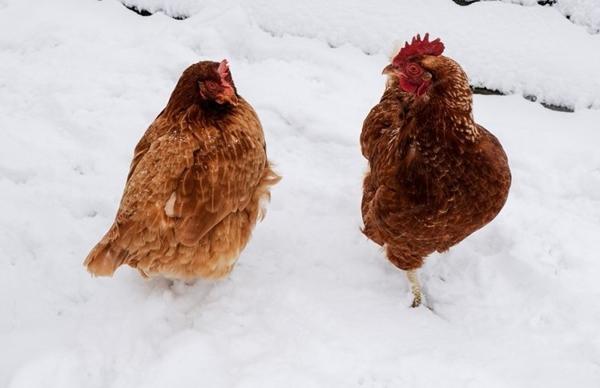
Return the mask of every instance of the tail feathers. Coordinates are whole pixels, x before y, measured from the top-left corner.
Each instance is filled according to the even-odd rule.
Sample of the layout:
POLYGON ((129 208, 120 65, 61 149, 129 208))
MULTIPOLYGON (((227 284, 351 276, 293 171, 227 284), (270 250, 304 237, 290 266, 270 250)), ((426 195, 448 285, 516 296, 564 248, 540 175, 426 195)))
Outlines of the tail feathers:
POLYGON ((257 221, 262 221, 266 214, 266 206, 269 201, 271 197, 270 188, 279 182, 282 178, 273 170, 273 166, 269 161, 268 166, 264 171, 258 186, 254 194, 255 198, 257 198, 259 202, 259 207, 257 217, 257 221))
POLYGON ((113 227, 107 234, 92 250, 88 255, 84 262, 84 265, 91 274, 95 276, 112 276, 118 267, 124 262, 127 252, 114 246, 114 241, 110 238, 112 233, 113 227))

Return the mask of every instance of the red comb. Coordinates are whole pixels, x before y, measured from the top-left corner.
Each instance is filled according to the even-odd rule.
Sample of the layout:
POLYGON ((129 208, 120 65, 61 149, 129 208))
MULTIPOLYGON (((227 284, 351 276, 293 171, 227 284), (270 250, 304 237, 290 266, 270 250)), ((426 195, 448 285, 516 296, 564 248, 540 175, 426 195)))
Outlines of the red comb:
POLYGON ((218 72, 221 78, 224 79, 229 75, 229 67, 228 62, 225 58, 223 61, 221 61, 218 67, 218 72))
POLYGON ((444 44, 438 38, 430 42, 429 39, 429 33, 427 32, 422 40, 419 34, 412 38, 411 43, 405 42, 405 45, 392 60, 395 65, 408 61, 412 57, 419 55, 431 55, 436 56, 441 55, 444 50, 444 44))

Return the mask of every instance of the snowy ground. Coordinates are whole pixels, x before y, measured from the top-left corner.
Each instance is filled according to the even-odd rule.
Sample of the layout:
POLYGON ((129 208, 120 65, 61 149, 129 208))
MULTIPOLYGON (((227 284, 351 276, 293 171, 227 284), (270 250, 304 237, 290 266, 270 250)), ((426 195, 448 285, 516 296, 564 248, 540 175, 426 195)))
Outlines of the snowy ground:
POLYGON ((600 151, 600 35, 591 35, 547 7, 523 7, 493 2, 459 7, 448 1, 383 1, 376 7, 361 1, 254 1, 171 1, 193 17, 181 21, 159 14, 142 18, 114 0, 0 0, 0 305, 0 387, 113 388, 152 387, 600 387, 600 260, 597 249, 600 232, 600 151), (129 268, 122 268, 113 279, 92 279, 80 264, 113 219, 135 143, 166 101, 183 68, 197 60, 228 58, 239 92, 255 106, 264 124, 270 155, 285 179, 274 190, 270 210, 229 279, 218 283, 171 287, 159 280, 145 281, 129 268), (475 117, 502 140, 513 169, 513 187, 506 207, 493 223, 448 253, 431 257, 421 273, 432 310, 409 308, 410 298, 404 275, 391 266, 376 247, 360 234, 360 184, 365 165, 357 142, 363 118, 382 93, 384 79, 380 75, 393 41, 426 31, 445 39, 448 54, 463 63, 474 83, 515 92, 513 96, 476 96, 475 117), (576 113, 557 113, 520 97, 529 92, 547 101, 577 107, 576 113))
MULTIPOLYGON (((547 6, 551 5, 573 22, 587 27, 588 31, 591 33, 600 33, 600 7, 598 7, 598 0, 500 0, 507 2, 523 5, 532 6, 542 5, 547 6)), ((497 0, 485 0, 488 1, 499 1, 497 0)))

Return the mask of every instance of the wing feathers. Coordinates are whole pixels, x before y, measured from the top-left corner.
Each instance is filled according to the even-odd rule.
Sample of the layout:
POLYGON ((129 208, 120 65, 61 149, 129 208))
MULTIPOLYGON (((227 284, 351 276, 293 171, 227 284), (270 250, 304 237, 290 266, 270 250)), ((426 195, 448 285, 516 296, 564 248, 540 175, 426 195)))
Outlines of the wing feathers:
POLYGON ((167 228, 173 229, 176 241, 187 246, 194 246, 216 225, 230 214, 245 208, 256 190, 266 165, 266 154, 263 148, 256 145, 250 138, 235 142, 224 148, 215 144, 212 149, 200 144, 195 136, 190 133, 175 131, 177 133, 169 132, 156 140, 139 158, 138 162, 134 164, 117 217, 120 221, 120 237, 112 243, 118 245, 119 249, 128 250, 134 245, 139 245, 131 254, 140 250, 153 248, 156 243, 153 237, 167 228), (140 244, 139 240, 142 235, 144 243, 140 244))
MULTIPOLYGON (((92 251, 84 263, 90 272, 99 275, 111 275, 120 264, 127 263, 134 266, 145 261, 144 270, 153 273, 158 262, 147 260, 171 261, 178 257, 188 255, 201 245, 204 237, 227 217, 241 211, 247 211, 247 222, 253 225, 260 210, 247 208, 253 200, 268 197, 268 188, 280 179, 268 165, 261 126, 252 109, 248 106, 248 112, 236 122, 230 122, 226 128, 219 128, 208 125, 191 128, 169 119, 161 114, 148 129, 136 147, 125 189, 115 222, 105 237, 92 251)), ((230 248, 206 245, 206 252, 222 249, 230 253, 230 248)), ((240 238, 242 231, 231 230, 228 239, 240 238)), ((229 227, 247 228, 235 220, 229 227)), ((224 242, 220 236, 219 245, 224 242)))

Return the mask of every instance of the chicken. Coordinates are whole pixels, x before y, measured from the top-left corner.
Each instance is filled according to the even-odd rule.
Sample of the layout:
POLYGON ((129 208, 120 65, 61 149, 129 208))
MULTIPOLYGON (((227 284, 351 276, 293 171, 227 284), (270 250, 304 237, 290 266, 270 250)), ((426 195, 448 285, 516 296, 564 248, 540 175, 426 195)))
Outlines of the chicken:
POLYGON ((490 222, 504 206, 512 180, 506 154, 496 137, 474 121, 472 113, 472 95, 465 72, 454 60, 442 55, 444 46, 439 39, 430 42, 427 33, 422 40, 418 34, 398 52, 382 73, 388 76, 384 93, 380 101, 370 112, 364 122, 360 139, 362 154, 368 160, 369 168, 363 182, 362 215, 364 224, 363 233, 370 239, 384 248, 387 257, 392 264, 406 272, 414 298, 411 306, 416 307, 421 303, 421 291, 416 270, 421 267, 425 257, 434 252, 444 252, 490 222))
POLYGON ((256 222, 263 217, 263 205, 270 197, 270 187, 279 181, 280 177, 273 171, 267 157, 263 131, 255 111, 236 91, 226 59, 220 63, 207 61, 193 64, 183 72, 166 106, 151 125, 136 146, 125 188, 115 221, 101 241, 92 249, 84 263, 90 273, 99 276, 111 276, 120 265, 125 264, 136 268, 143 277, 161 276, 172 279, 222 278, 230 272, 248 241, 256 222))

